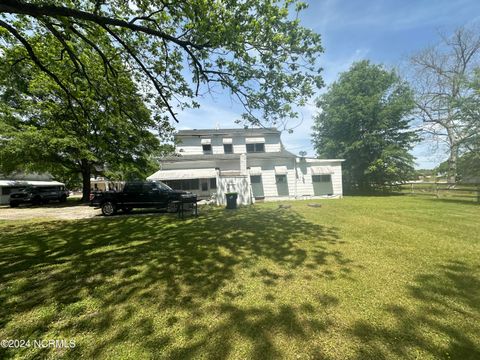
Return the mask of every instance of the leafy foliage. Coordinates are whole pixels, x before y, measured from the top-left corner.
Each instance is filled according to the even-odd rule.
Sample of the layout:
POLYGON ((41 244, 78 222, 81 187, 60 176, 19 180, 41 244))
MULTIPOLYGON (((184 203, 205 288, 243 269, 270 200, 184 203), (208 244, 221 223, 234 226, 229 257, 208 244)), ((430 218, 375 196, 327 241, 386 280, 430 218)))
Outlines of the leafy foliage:
MULTIPOLYGON (((84 195, 88 197, 90 174, 104 174, 106 169, 111 172, 128 168, 131 175, 134 169, 138 174, 152 169, 152 159, 161 149, 159 139, 168 139, 172 130, 167 121, 163 122, 144 105, 144 99, 127 71, 118 71, 113 88, 102 79, 103 68, 99 55, 86 46, 81 51, 82 63, 88 65, 91 75, 85 78, 78 73, 74 64, 56 60, 56 50, 60 49, 53 36, 47 35, 40 41, 36 41, 34 50, 61 79, 71 79, 72 96, 82 101, 74 104, 70 98, 51 77, 42 72, 38 72, 34 62, 28 58, 26 49, 17 46, 6 49, 0 61, 5 65, 0 70, 0 85, 2 92, 0 99, 0 161, 3 173, 7 173, 20 169, 26 171, 46 171, 71 184, 82 174, 83 179, 84 195)), ((82 45, 78 41, 74 45, 80 49, 82 45)), ((115 63, 119 70, 122 64, 115 63)))
MULTIPOLYGON (((472 181, 478 182, 478 179, 480 179, 480 154, 477 152, 468 152, 461 155, 458 160, 457 167, 457 179, 460 181, 472 181)), ((448 160, 440 164, 435 170, 438 174, 448 174, 449 166, 448 160)))
POLYGON ((416 132, 409 129, 409 115, 414 107, 411 89, 392 71, 388 71, 367 61, 354 63, 350 70, 340 75, 339 80, 331 85, 328 91, 318 100, 319 113, 315 119, 313 138, 315 148, 319 156, 330 158, 344 158, 344 179, 347 189, 366 191, 380 188, 401 181, 409 179, 412 174, 413 157, 408 151, 417 138, 416 132))
POLYGON ((469 95, 464 98, 459 102, 458 107, 461 111, 464 123, 466 124, 465 129, 465 136, 462 143, 463 150, 468 153, 476 154, 476 157, 480 157, 480 67, 475 69, 472 80, 468 83, 469 95))
POLYGON ((60 76, 57 68, 39 54, 37 41, 50 33, 58 44, 53 54, 76 68, 76 73, 85 78, 93 77, 92 71, 101 77, 112 87, 116 86, 114 79, 127 69, 161 111, 164 117, 176 119, 177 108, 199 105, 193 100, 197 95, 227 89, 245 109, 242 120, 255 124, 263 120, 277 125, 297 115, 294 105, 302 105, 322 83, 316 61, 322 50, 319 34, 300 26, 297 13, 307 7, 305 3, 295 0, 250 0, 240 2, 236 0, 213 1, 115 0, 106 1, 68 0, 51 2, 46 0, 32 1, 8 0, 0 3, 0 36, 10 45, 20 42, 28 51, 28 55, 45 75, 54 80, 55 85, 68 95, 70 106, 82 106, 88 111, 88 105, 75 95, 75 88, 69 78, 60 76), (99 56, 103 72, 98 73, 97 66, 85 60, 82 51, 88 47, 99 56))

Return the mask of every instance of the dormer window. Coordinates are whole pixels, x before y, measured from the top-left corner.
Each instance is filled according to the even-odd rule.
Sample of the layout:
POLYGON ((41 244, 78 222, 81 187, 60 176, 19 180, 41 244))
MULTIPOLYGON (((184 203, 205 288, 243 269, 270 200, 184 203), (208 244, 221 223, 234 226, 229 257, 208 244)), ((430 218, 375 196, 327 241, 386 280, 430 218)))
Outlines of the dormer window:
POLYGON ((265 152, 265 139, 263 138, 246 138, 246 147, 247 153, 256 153, 265 152))
POLYGON ((223 144, 224 149, 224 153, 227 154, 232 154, 233 152, 233 145, 231 144, 223 144))
POLYGON ((264 143, 255 143, 251 144, 246 144, 246 147, 247 153, 254 153, 265 152, 265 148, 264 143))
POLYGON ((212 152, 212 146, 209 144, 206 144, 202 145, 202 147, 204 154, 211 154, 212 152))
POLYGON ((222 140, 224 149, 224 153, 227 154, 232 154, 233 152, 233 139, 231 138, 223 138, 222 140))

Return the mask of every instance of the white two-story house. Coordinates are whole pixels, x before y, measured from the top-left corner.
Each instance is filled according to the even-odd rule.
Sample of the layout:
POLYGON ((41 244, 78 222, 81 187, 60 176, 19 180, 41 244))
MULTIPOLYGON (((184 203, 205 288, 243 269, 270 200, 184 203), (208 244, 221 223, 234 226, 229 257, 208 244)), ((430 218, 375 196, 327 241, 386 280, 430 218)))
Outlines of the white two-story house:
POLYGON ((177 149, 174 155, 161 159, 161 169, 147 178, 151 180, 160 180, 168 184, 173 188, 192 191, 202 198, 214 197, 218 204, 225 204, 225 194, 229 192, 238 192, 238 204, 248 204, 260 200, 277 200, 322 197, 342 197, 342 173, 341 169, 342 159, 321 159, 298 157, 285 149, 280 138, 281 132, 273 128, 254 128, 252 129, 225 129, 181 130, 176 135, 177 149))

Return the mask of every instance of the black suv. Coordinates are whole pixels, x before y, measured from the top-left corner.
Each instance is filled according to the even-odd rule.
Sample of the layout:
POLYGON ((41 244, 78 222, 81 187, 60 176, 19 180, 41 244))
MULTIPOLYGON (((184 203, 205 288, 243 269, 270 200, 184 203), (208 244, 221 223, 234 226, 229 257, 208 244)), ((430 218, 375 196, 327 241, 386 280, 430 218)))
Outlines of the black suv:
POLYGON ((148 181, 144 182, 127 182, 121 192, 110 191, 104 192, 95 192, 90 195, 90 206, 101 208, 103 215, 107 216, 114 215, 119 209, 126 213, 130 212, 134 208, 154 208, 165 209, 171 212, 178 212, 181 206, 191 206, 196 203, 197 199, 195 194, 184 191, 174 190, 167 185, 159 181, 148 181))
POLYGON ((50 201, 54 201, 65 202, 69 194, 64 186, 28 186, 16 192, 11 194, 10 197, 10 207, 16 207, 22 204, 34 204, 32 205, 46 204, 50 201))

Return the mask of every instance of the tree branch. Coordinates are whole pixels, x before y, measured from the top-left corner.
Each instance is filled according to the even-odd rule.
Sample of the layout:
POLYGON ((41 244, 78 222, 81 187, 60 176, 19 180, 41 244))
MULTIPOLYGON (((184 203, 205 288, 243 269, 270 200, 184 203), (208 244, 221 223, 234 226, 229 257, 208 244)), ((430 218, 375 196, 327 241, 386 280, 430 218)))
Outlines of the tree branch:
POLYGON ((136 32, 140 32, 155 36, 172 42, 184 48, 191 47, 197 49, 202 49, 207 47, 209 43, 201 44, 196 44, 189 41, 179 39, 164 32, 123 20, 84 11, 61 6, 49 5, 38 5, 24 2, 17 0, 3 0, 0 6, 0 13, 6 13, 28 15, 37 18, 43 16, 60 17, 68 17, 92 22, 102 26, 111 25, 129 29, 136 32))
POLYGON ((66 87, 55 74, 50 71, 39 59, 36 55, 32 47, 28 42, 17 30, 7 23, 0 19, 0 26, 4 28, 8 31, 19 41, 20 41, 27 51, 31 59, 38 67, 42 71, 46 74, 66 93, 68 101, 69 106, 74 114, 75 113, 71 99, 73 98, 78 102, 74 96, 70 92, 66 87))
POLYGON ((162 89, 157 80, 146 67, 143 63, 127 44, 114 32, 106 26, 102 27, 118 42, 119 42, 122 46, 128 53, 136 62, 140 67, 145 74, 151 81, 165 104, 169 112, 177 123, 179 122, 175 113, 169 103, 168 100, 163 93, 162 89))
POLYGON ((100 48, 93 42, 84 35, 78 30, 75 28, 73 24, 69 26, 69 29, 82 40, 95 50, 99 55, 102 59, 104 66, 104 74, 108 80, 108 69, 110 69, 110 71, 115 78, 117 75, 117 73, 113 66, 110 63, 106 56, 100 48))

